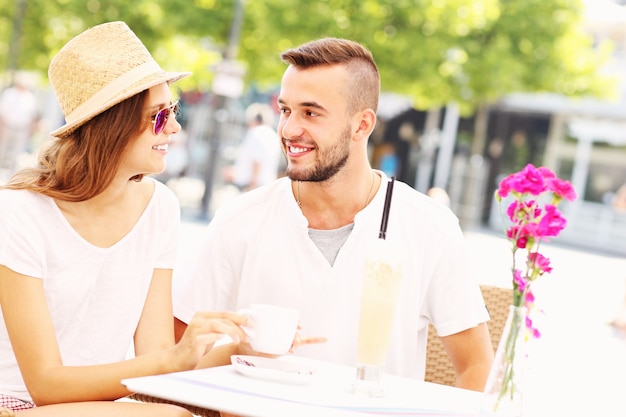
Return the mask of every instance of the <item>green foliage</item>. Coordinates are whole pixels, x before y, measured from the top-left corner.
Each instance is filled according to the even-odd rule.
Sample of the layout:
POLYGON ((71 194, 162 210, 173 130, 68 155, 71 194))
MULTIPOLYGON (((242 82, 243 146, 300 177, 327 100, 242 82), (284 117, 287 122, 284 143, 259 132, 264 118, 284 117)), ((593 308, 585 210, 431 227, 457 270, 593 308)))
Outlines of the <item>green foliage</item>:
MULTIPOLYGON (((262 89, 275 88, 285 68, 279 57, 281 51, 312 39, 327 36, 351 38, 364 44, 372 50, 381 72, 383 89, 412 96, 417 107, 422 109, 443 105, 452 100, 460 102, 464 113, 472 112, 477 104, 493 101, 510 92, 552 91, 572 96, 596 95, 605 96, 612 90, 613 80, 602 77, 597 69, 608 59, 611 50, 605 45, 594 49, 592 39, 581 30, 582 0, 326 0, 304 1, 268 0, 260 1, 243 0, 245 8, 237 58, 246 65, 246 82, 262 89)), ((125 20, 144 42, 164 68, 172 70, 190 70, 195 73, 180 86, 184 88, 209 88, 216 64, 222 59, 228 44, 236 0, 0 0, 0 72, 9 69, 9 46, 16 7, 22 1, 26 2, 17 68, 45 72, 52 57, 65 42, 88 27, 107 21, 125 20)))
POLYGON ((491 102, 510 92, 552 91, 572 96, 594 95, 605 96, 612 90, 612 80, 599 76, 598 69, 610 55, 606 46, 594 51, 591 37, 583 32, 581 24, 582 5, 579 0, 400 0, 393 1, 353 0, 304 2, 288 9, 284 0, 266 0, 262 2, 248 2, 241 53, 242 59, 250 64, 249 77, 276 83, 285 66, 274 58, 283 50, 311 39, 326 36, 347 37, 363 43, 372 50, 380 67, 383 89, 413 96, 416 107, 424 109, 444 105, 451 100, 460 102, 464 113, 470 113, 478 103, 491 102))

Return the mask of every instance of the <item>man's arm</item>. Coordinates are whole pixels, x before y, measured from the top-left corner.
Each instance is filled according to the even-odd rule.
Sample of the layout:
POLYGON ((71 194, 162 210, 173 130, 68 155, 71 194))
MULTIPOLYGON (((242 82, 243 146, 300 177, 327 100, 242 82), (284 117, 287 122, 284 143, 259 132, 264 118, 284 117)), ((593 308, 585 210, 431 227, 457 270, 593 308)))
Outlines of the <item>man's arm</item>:
POLYGON ((443 345, 455 369, 456 375, 455 387, 479 391, 483 391, 494 357, 494 354, 488 329, 486 323, 482 323, 477 326, 458 333, 443 337, 442 338, 443 345))

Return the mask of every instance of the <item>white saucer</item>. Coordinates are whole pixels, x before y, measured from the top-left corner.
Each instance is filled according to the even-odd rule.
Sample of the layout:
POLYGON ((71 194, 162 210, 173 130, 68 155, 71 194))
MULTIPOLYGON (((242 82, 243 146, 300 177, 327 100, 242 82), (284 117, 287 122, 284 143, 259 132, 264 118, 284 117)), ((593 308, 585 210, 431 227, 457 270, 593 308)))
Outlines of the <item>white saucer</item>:
POLYGON ((231 355, 231 362, 236 370, 245 376, 277 382, 284 383, 307 384, 312 381, 315 373, 313 369, 300 364, 283 360, 256 356, 240 355, 231 355))

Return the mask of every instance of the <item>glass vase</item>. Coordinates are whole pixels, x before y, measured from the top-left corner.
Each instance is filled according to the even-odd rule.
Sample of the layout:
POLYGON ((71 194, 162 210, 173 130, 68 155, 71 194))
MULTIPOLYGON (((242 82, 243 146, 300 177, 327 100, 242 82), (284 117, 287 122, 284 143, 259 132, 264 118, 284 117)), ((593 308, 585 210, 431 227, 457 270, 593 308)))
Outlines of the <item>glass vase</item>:
POLYGON ((490 372, 485 387, 480 416, 485 417, 521 417, 523 413, 523 379, 527 356, 526 345, 529 335, 526 325, 527 311, 526 307, 518 307, 511 304, 509 311, 490 372))

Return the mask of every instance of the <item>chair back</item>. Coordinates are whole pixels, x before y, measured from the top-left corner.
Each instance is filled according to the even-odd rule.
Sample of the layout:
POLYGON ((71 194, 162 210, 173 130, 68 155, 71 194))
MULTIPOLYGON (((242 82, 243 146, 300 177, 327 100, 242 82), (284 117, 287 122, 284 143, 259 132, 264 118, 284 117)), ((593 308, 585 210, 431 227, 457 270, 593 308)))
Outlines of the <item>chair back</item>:
MULTIPOLYGON (((157 397, 154 397, 146 394, 134 393, 127 397, 128 398, 133 401, 152 403, 164 403, 176 405, 185 408, 191 412, 195 417, 221 417, 222 415, 220 411, 216 410, 201 408, 203 407, 194 406, 157 397)), ((1 415, 0 413, 0 417, 4 417, 1 415)))
MULTIPOLYGON (((428 333, 426 358, 425 381, 454 386, 455 382, 455 371, 453 366, 433 325, 430 323, 428 333)), ((512 289, 485 285, 481 285, 481 289, 485 303, 490 315, 490 319, 487 324, 494 351, 496 350, 508 315, 509 307, 512 303, 512 289)))

